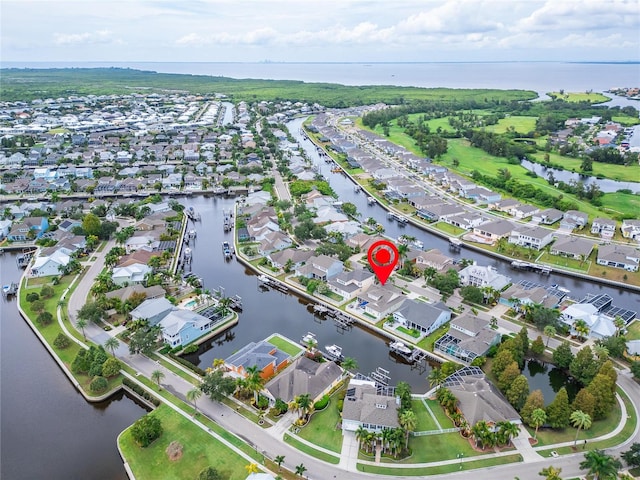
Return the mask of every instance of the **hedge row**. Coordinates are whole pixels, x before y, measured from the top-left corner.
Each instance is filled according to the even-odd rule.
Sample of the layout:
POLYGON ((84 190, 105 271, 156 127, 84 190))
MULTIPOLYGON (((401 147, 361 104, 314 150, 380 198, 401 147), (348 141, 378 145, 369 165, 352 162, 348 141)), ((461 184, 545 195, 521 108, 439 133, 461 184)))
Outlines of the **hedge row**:
POLYGON ((154 396, 150 394, 145 390, 137 384, 133 382, 129 379, 125 377, 123 380, 123 384, 132 390, 143 398, 151 402, 153 405, 158 406, 161 404, 160 400, 154 396))
POLYGON ((206 372, 189 361, 176 355, 172 353, 169 353, 168 356, 182 365, 199 375, 203 377, 206 375, 206 372))

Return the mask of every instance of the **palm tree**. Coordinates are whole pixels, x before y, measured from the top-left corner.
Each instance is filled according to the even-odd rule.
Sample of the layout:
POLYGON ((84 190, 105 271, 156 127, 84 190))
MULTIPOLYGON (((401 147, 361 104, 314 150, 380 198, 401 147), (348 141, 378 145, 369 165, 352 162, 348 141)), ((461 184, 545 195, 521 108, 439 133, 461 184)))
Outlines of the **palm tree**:
POLYGON ((428 281, 436 275, 437 271, 437 269, 433 267, 428 267, 424 270, 423 274, 426 280, 428 281))
POLYGON ((307 468, 301 463, 295 467, 295 474, 301 477, 303 476, 303 475, 307 470, 307 468))
POLYGON ((617 459, 607 454, 602 450, 598 450, 596 449, 585 453, 585 460, 578 465, 582 469, 587 469, 589 474, 593 475, 594 480, 607 479, 615 479, 618 471, 622 466, 621 462, 617 459))
POLYGON ((603 363, 608 359, 609 355, 609 351, 607 347, 603 345, 599 345, 597 344, 592 347, 593 352, 602 363, 603 363))
POLYGON ((276 463, 278 465, 279 469, 280 472, 281 470, 281 465, 284 461, 285 460, 285 456, 283 455, 277 455, 274 459, 274 463, 276 463))
POLYGON ((445 373, 439 368, 434 368, 428 376, 429 384, 432 387, 440 387, 446 378, 445 373))
POLYGON ((381 431, 380 438, 382 446, 382 452, 385 453, 385 452, 390 445, 390 443, 393 433, 392 429, 386 427, 381 431))
POLYGON ((104 346, 106 348, 111 351, 112 355, 115 356, 115 350, 119 347, 120 343, 117 338, 113 337, 111 337, 105 341, 104 346))
POLYGON ((358 364, 356 360, 354 358, 350 357, 345 357, 341 363, 341 367, 347 372, 353 371, 358 369, 358 364))
POLYGON ((355 432, 355 437, 358 442, 359 446, 359 448, 362 448, 362 443, 366 438, 368 434, 368 430, 366 429, 361 425, 359 425, 355 432))
POLYGON ((625 325, 625 321, 620 316, 616 316, 613 321, 614 325, 616 328, 616 336, 619 336, 621 331, 624 327, 625 325))
POLYGON ((536 439, 539 427, 545 424, 547 420, 547 416, 545 410, 541 408, 537 408, 532 411, 530 421, 531 426, 535 426, 534 440, 536 439))
POLYGON ((194 408, 194 417, 196 416, 198 411, 197 408, 197 401, 201 396, 203 392, 198 388, 193 388, 186 393, 186 399, 193 404, 194 408))
POLYGON ((261 389, 263 384, 263 380, 261 376, 261 372, 257 365, 246 368, 247 377, 246 378, 247 384, 247 388, 253 393, 254 397, 254 403, 257 407, 258 399, 258 395, 261 389))
POLYGON ((221 368, 225 365, 225 360, 220 358, 215 358, 212 364, 213 369, 216 370, 220 369, 221 368))
POLYGON ((409 433, 415 431, 417 424, 417 417, 415 413, 411 410, 404 410, 400 415, 399 420, 400 426, 404 429, 405 433, 405 449, 408 449, 409 433))
POLYGON ((87 321, 81 318, 78 318, 76 322, 76 327, 80 329, 81 330, 85 341, 87 340, 84 328, 87 327, 87 321))
POLYGON ((576 446, 579 433, 581 429, 589 429, 592 423, 592 420, 590 415, 580 410, 576 410, 570 414, 570 421, 573 426, 577 428, 577 432, 574 441, 574 446, 576 446))
POLYGON ((559 476, 562 470, 561 468, 556 468, 552 466, 548 466, 550 467, 543 468, 539 473, 540 476, 544 476, 546 480, 561 480, 563 479, 559 476))
POLYGON ((555 336, 557 332, 555 327, 552 325, 547 325, 546 327, 545 325, 543 332, 547 337, 547 341, 545 347, 546 349, 547 347, 551 337, 555 336))
POLYGON ((579 338, 583 339, 582 340, 586 339, 589 333, 589 327, 585 320, 579 319, 574 323, 573 327, 579 338))
POLYGON ((504 445, 509 445, 512 438, 518 436, 520 432, 519 426, 507 420, 501 421, 496 424, 499 429, 498 433, 501 441, 504 445))
POLYGON ((404 430, 399 427, 394 429, 393 429, 392 433, 391 442, 393 453, 394 456, 396 456, 402 447, 404 440, 404 430))
POLYGON ((297 407, 301 413, 300 418, 307 416, 312 406, 312 402, 310 394, 306 393, 300 395, 295 398, 295 400, 297 407))
POLYGON ((159 390, 161 390, 161 383, 160 385, 161 380, 165 377, 165 374, 160 370, 158 369, 153 371, 151 375, 151 379, 158 384, 159 390))
POLYGON ((476 423, 471 429, 471 432, 474 437, 477 448, 479 442, 482 444, 483 448, 490 442, 489 436, 491 432, 488 425, 486 421, 482 420, 476 423))

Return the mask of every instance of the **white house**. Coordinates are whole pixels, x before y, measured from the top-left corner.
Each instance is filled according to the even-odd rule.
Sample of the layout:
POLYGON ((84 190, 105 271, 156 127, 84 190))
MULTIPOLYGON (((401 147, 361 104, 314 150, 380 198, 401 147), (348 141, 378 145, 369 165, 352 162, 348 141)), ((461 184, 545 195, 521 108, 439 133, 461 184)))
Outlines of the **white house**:
POLYGON ((430 304, 411 299, 407 299, 398 310, 393 313, 394 320, 400 323, 405 327, 409 329, 414 329, 428 336, 451 319, 451 312, 448 307, 442 303, 430 304))
POLYGON ((540 227, 516 226, 509 237, 509 242, 527 248, 539 250, 553 241, 553 231, 540 227))
POLYGON ((612 318, 599 312, 596 306, 590 303, 584 303, 580 304, 572 304, 563 311, 560 318, 562 322, 566 324, 570 327, 573 334, 577 334, 575 328, 575 324, 579 319, 585 322, 589 329, 589 337, 599 339, 615 335, 617 330, 612 318))
POLYGON ((69 255, 60 250, 56 250, 48 256, 38 256, 35 260, 30 270, 29 275, 32 277, 40 277, 58 275, 60 274, 62 269, 67 266, 71 259, 69 255))
POLYGON ((140 284, 144 282, 146 275, 151 273, 153 269, 147 265, 138 263, 122 267, 114 267, 112 274, 112 279, 115 284, 121 286, 125 284, 129 285, 134 284, 140 284))
POLYGON ((465 286, 469 285, 479 287, 491 287, 499 291, 511 282, 511 278, 505 275, 500 274, 493 266, 481 266, 474 263, 462 269, 459 273, 460 285, 465 286))
POLYGON ((599 246, 598 253, 597 264, 622 269, 633 272, 638 271, 640 263, 640 251, 637 249, 630 246, 613 244, 599 246))

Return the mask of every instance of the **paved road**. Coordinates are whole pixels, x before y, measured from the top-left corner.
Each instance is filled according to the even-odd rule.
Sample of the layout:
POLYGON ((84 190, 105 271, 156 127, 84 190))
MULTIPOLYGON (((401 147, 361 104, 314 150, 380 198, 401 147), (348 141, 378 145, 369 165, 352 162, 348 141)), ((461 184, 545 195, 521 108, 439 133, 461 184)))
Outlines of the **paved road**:
MULTIPOLYGON (((285 466, 290 469, 301 463, 306 466, 308 479, 315 480, 328 480, 334 478, 345 480, 358 480, 376 477, 376 475, 340 469, 338 465, 329 464, 307 455, 278 440, 267 430, 244 418, 228 407, 203 398, 198 403, 199 409, 222 427, 243 439, 268 456, 282 455, 286 457, 285 466)), ((562 468, 562 474, 565 478, 584 475, 577 465, 585 458, 582 453, 552 459, 541 458, 537 461, 493 467, 476 471, 473 475, 494 480, 513 480, 516 476, 522 480, 539 480, 538 472, 543 468, 552 464, 556 467, 562 468)), ((162 387, 183 399, 186 393, 193 385, 150 359, 141 355, 129 355, 127 347, 122 344, 116 352, 117 356, 146 377, 150 377, 152 371, 160 368, 165 374, 162 387)), ((95 254, 96 259, 86 273, 82 281, 68 300, 68 307, 73 323, 77 311, 85 302, 93 280, 103 268, 105 255, 116 243, 111 240, 103 251, 95 254)), ((626 371, 619 374, 618 384, 626 391, 635 406, 640 405, 640 386, 632 380, 630 373, 626 371)), ((98 343, 103 343, 112 332, 108 334, 93 324, 86 328, 87 337, 98 343)), ((619 455, 621 451, 627 450, 630 443, 640 441, 640 428, 636 428, 632 439, 622 446, 607 450, 608 453, 619 455)), ((443 475, 436 475, 428 477, 433 479, 468 478, 471 474, 467 470, 443 475)), ((511 331, 518 331, 520 327, 500 319, 499 326, 511 331)), ((400 468, 394 478, 407 479, 417 478, 402 475, 400 468)), ((530 336, 534 338, 540 333, 532 330, 530 336)), ((556 345, 558 341, 552 340, 550 345, 556 345)))

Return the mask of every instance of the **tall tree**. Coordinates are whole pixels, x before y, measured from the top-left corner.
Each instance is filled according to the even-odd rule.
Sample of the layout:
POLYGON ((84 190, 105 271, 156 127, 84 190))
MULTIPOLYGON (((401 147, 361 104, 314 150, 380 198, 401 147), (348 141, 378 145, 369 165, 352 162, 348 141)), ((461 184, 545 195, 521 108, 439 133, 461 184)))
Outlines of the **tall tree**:
POLYGON ((507 349, 500 349, 493 361, 492 366, 492 374, 497 378, 499 378, 501 374, 508 365, 512 363, 515 359, 512 352, 507 349))
POLYGON ((118 348, 120 344, 119 340, 115 337, 109 337, 104 343, 104 347, 109 350, 110 350, 113 356, 115 356, 115 350, 118 348))
POLYGON ((295 467, 295 474, 301 477, 302 477, 307 470, 307 468, 301 463, 295 467))
POLYGON ((151 379, 155 382, 157 383, 159 390, 161 390, 161 382, 162 380, 165 376, 164 372, 158 369, 155 369, 151 374, 151 379))
POLYGON ((85 341, 87 340, 85 332, 85 328, 86 328, 88 324, 86 320, 81 318, 78 318, 75 325, 76 325, 77 328, 80 329, 83 335, 85 341))
POLYGON ((521 373, 517 363, 513 361, 506 367, 500 375, 498 379, 498 387, 503 391, 507 391, 514 381, 521 373))
POLYGON ((615 404, 615 384, 609 375, 601 374, 597 374, 596 376, 586 388, 593 397, 595 401, 593 413, 593 419, 598 420, 605 418, 615 404))
POLYGON ((523 422, 527 424, 532 426, 530 423, 531 415, 534 410, 539 408, 544 409, 544 399, 542 391, 538 389, 531 392, 528 396, 523 407, 520 412, 523 422))
POLYGON ((405 449, 408 449, 408 445, 410 432, 413 432, 417 426, 417 417, 412 410, 409 409, 402 412, 399 417, 399 422, 400 426, 404 429, 405 435, 405 449))
POLYGON ((341 366, 345 372, 351 372, 358 369, 358 364, 356 360, 352 357, 345 357, 342 362, 341 366))
POLYGON ((634 467, 640 467, 640 443, 634 442, 631 446, 629 450, 622 453, 621 456, 629 466, 634 467))
POLYGON ((574 358, 573 354, 571 350, 571 346, 568 341, 565 340, 559 345, 553 353, 553 359, 555 364, 560 368, 565 369, 569 367, 574 358))
POLYGON ((597 373, 600 366, 598 360, 594 357, 593 352, 590 346, 586 346, 579 350, 575 357, 570 364, 570 374, 584 385, 588 385, 597 373))
POLYGON ((548 348, 548 346, 550 339, 556 335, 556 328, 552 325, 547 325, 546 327, 545 325, 543 332, 546 337, 547 335, 547 341, 544 348, 548 348))
POLYGON ((254 397, 254 405, 258 406, 257 405, 258 401, 258 395, 262 388, 263 380, 261 376, 261 372, 257 365, 246 368, 247 377, 246 378, 246 385, 249 390, 253 393, 254 397))
POLYGON ((528 379, 523 375, 518 375, 514 380, 507 392, 507 398, 514 407, 518 411, 522 408, 529 393, 529 386, 528 379))
POLYGON ((233 378, 224 376, 223 371, 218 370, 208 373, 205 376, 200 387, 204 394, 208 395, 211 400, 219 402, 227 396, 234 392, 237 384, 233 378))
POLYGON ((577 432, 574 441, 574 446, 576 446, 579 433, 581 429, 585 430, 591 428, 592 421, 590 415, 580 410, 576 410, 571 413, 570 417, 570 421, 573 426, 577 428, 577 432))
POLYGON ((586 387, 581 389, 576 396, 571 406, 572 410, 580 410, 588 415, 592 418, 594 418, 595 403, 596 403, 595 399, 586 387))
POLYGON ((570 409, 567 391, 565 387, 562 387, 557 393, 553 401, 547 408, 547 413, 549 424, 554 428, 564 428, 569 425, 570 413, 570 409))

